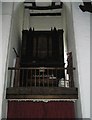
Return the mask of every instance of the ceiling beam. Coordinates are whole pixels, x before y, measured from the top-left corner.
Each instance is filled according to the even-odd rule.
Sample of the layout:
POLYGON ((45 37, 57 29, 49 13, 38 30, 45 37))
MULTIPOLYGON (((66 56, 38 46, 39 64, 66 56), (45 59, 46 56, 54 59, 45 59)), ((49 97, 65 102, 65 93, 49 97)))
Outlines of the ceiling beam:
POLYGON ((25 4, 32 3, 34 2, 24 2, 25 4))
POLYGON ((91 2, 83 2, 84 5, 79 5, 79 8, 84 12, 88 12, 92 13, 92 6, 91 2))
POLYGON ((55 6, 55 2, 52 2, 52 6, 55 6))
POLYGON ((61 13, 59 12, 57 13, 30 13, 30 16, 61 16, 61 13))
POLYGON ((32 2, 32 6, 36 6, 36 3, 34 2, 32 2))
MULTIPOLYGON (((61 1, 60 5, 53 5, 53 4, 50 6, 35 6, 37 5, 33 6, 35 5, 29 6, 25 5, 25 9, 36 10, 48 10, 57 9, 61 9, 63 4, 61 1)), ((26 2, 25 1, 25 3, 26 3, 26 2)), ((29 2, 28 1, 28 3, 29 3, 29 2)))

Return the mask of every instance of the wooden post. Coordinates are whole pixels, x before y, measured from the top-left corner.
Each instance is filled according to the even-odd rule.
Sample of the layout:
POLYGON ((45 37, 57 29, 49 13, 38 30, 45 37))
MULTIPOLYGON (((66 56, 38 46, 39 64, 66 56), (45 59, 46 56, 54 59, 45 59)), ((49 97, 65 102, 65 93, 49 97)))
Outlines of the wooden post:
MULTIPOLYGON (((15 72, 14 82, 13 86, 15 87, 19 87, 20 74, 20 70, 15 70, 15 72)), ((16 57, 16 61, 15 68, 19 68, 20 66, 20 58, 18 57, 16 57)))
POLYGON ((70 53, 67 53, 67 60, 68 64, 67 68, 69 68, 67 71, 69 75, 69 81, 70 79, 69 85, 70 87, 74 87, 74 83, 73 74, 73 69, 69 69, 72 68, 73 68, 73 61, 72 56, 72 52, 68 52, 70 53))

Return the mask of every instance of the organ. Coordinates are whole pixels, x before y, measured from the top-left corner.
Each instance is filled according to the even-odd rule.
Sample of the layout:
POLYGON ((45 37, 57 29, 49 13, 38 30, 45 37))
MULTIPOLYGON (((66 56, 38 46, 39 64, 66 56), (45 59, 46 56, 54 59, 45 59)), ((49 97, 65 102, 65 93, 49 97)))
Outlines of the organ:
MULTIPOLYGON (((26 67, 32 67, 37 69, 37 67, 39 68, 43 68, 48 67, 46 68, 54 67, 52 68, 59 67, 64 68, 64 54, 63 37, 63 31, 62 29, 56 30, 56 28, 46 31, 36 31, 33 29, 32 31, 31 27, 29 30, 23 30, 22 33, 22 41, 21 58, 21 62, 20 66, 25 68, 26 67)), ((44 74, 44 79, 47 86, 47 79, 50 79, 49 84, 53 79, 54 77, 54 83, 52 83, 56 86, 58 86, 58 82, 57 79, 63 78, 65 78, 64 69, 55 71, 57 70, 54 69, 53 71, 49 70, 49 74, 47 70, 44 70, 44 73, 43 70, 44 69, 41 69, 35 72, 35 70, 31 73, 33 83, 32 83, 34 87, 35 82, 35 78, 38 79, 40 78, 40 82, 42 80, 43 82, 43 76, 44 74), (56 77, 57 75, 57 78, 56 77)), ((24 72, 26 73, 21 73, 22 76, 24 74, 24 87, 25 85, 27 80, 25 79, 32 79, 26 77, 28 72, 26 71, 24 72)), ((21 78, 19 79, 21 80, 21 78)), ((21 81, 20 82, 21 85, 21 81)))
POLYGON ((64 67, 64 54, 63 37, 63 31, 62 29, 58 30, 57 31, 55 27, 53 31, 51 28, 51 31, 35 31, 30 28, 28 32, 28 30, 23 30, 22 33, 22 42, 21 59, 21 65, 23 66, 38 67, 36 66, 41 67, 53 67, 51 66, 55 67, 59 66, 64 67))

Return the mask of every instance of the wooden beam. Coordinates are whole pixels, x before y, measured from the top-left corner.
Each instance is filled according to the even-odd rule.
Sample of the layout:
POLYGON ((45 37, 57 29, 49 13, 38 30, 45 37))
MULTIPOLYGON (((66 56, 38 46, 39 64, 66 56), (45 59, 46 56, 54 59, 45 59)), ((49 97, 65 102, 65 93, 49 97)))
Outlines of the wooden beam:
POLYGON ((34 2, 32 2, 32 6, 36 6, 36 3, 34 2))
POLYGON ((91 2, 83 2, 84 5, 79 5, 79 8, 84 12, 88 12, 92 13, 92 6, 91 2))
POLYGON ((49 6, 25 6, 25 9, 36 10, 48 10, 57 9, 61 9, 63 4, 62 2, 60 5, 51 6, 53 5, 49 6))
POLYGON ((36 95, 38 94, 43 95, 52 95, 50 94, 55 95, 64 95, 69 94, 67 95, 72 94, 77 94, 77 88, 71 88, 57 87, 26 87, 28 88, 24 87, 13 87, 15 88, 10 87, 12 88, 7 88, 7 94, 19 94, 24 95, 22 94, 29 95, 31 94, 36 95))
MULTIPOLYGON (((32 70, 38 69, 39 71, 40 67, 22 67, 18 68, 12 67, 8 67, 8 70, 30 70, 34 69, 32 70)), ((61 70, 69 70, 67 69, 75 70, 75 67, 71 68, 67 68, 66 66, 66 68, 60 67, 43 67, 44 70, 48 69, 51 70, 55 69, 59 70, 63 69, 61 70)))
POLYGON ((30 13, 30 16, 61 16, 61 13, 30 13))
POLYGON ((24 4, 27 4, 32 3, 34 2, 24 2, 24 4))
POLYGON ((76 88, 68 88, 54 87, 53 88, 49 87, 28 87, 30 88, 22 87, 17 87, 15 88, 7 88, 6 95, 7 95, 7 99, 48 99, 46 98, 50 99, 48 98, 53 99, 77 99, 78 97, 78 89, 76 88))
POLYGON ((6 98, 9 99, 62 99, 60 100, 65 99, 78 99, 78 96, 76 95, 6 95, 6 98))
POLYGON ((55 6, 55 2, 52 2, 52 6, 55 6))

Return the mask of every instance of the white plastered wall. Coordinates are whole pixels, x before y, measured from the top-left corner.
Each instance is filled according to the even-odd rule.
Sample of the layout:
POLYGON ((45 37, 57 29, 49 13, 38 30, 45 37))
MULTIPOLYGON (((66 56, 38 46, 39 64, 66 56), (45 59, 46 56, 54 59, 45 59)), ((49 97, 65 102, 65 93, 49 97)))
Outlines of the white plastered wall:
MULTIPOLYGON (((92 14, 90 14, 90 74, 91 72, 92 70, 92 51, 91 53, 92 49, 92 14)), ((92 120, 92 103, 91 105, 92 97, 91 91, 92 89, 92 82, 91 77, 92 79, 92 75, 91 73, 90 75, 90 117, 92 120)))
POLYGON ((90 13, 86 12, 84 13, 79 9, 79 5, 82 3, 72 3, 73 16, 74 28, 75 39, 76 49, 76 53, 78 65, 78 71, 79 79, 79 83, 81 99, 82 113, 82 117, 85 118, 90 118, 90 13))
POLYGON ((16 57, 13 51, 13 46, 19 53, 19 51, 21 44, 21 35, 23 23, 23 18, 24 8, 22 3, 13 3, 9 2, 5 3, 6 2, 2 3, 2 67, 3 65, 2 72, 2 94, 1 98, 2 102, 2 106, 0 106, 1 109, 2 107, 2 114, 1 112, 2 118, 6 118, 7 116, 7 108, 6 91, 6 87, 10 86, 9 85, 9 81, 8 76, 9 75, 8 71, 8 67, 14 66, 13 65, 14 61, 16 57))
POLYGON ((25 30, 29 30, 30 26, 30 10, 29 9, 25 9, 24 12, 24 16, 23 29, 25 30))
MULTIPOLYGON (((0 47, 0 84, 1 82, 0 87, 0 98, 1 98, 2 98, 2 94, 3 90, 2 87, 2 32, 0 32, 0 44, 1 42, 0 47)), ((2 3, 0 1, 0 30, 2 30, 2 3)), ((0 108, 0 120, 1 118, 1 110, 2 112, 1 106, 0 108)), ((1 99, 0 100, 0 107, 1 105, 2 107, 2 103, 1 99)))
POLYGON ((79 8, 79 5, 83 3, 74 2, 76 3, 66 3, 66 7, 67 21, 67 32, 68 46, 68 50, 73 52, 73 66, 77 68, 76 69, 74 73, 75 86, 78 87, 78 91, 79 97, 75 104, 76 110, 76 117, 79 118, 90 118, 90 13, 85 12, 84 14, 79 8))
POLYGON ((0 107, 2 109, 2 105, 3 107, 3 111, 1 113, 1 114, 4 118, 6 116, 7 106, 7 100, 4 99, 4 92, 5 90, 4 91, 6 83, 5 80, 6 82, 5 77, 6 67, 7 53, 8 48, 9 36, 11 21, 12 11, 13 7, 12 9, 13 5, 13 3, 9 3, 5 4, 7 3, 2 3, 2 94, 1 99, 2 103, 0 107))
POLYGON ((34 28, 32 27, 34 27, 35 30, 51 30, 51 26, 52 28, 55 27, 58 29, 62 28, 63 27, 62 22, 62 18, 61 20, 62 16, 58 17, 60 16, 54 17, 50 16, 52 17, 44 16, 46 17, 40 16, 36 17, 38 16, 35 17, 30 17, 30 27, 34 28))
MULTIPOLYGON (((90 74, 91 73, 92 69, 92 14, 90 14, 90 58, 91 56, 90 61, 90 74)), ((92 79, 91 81, 92 77, 92 74, 91 74, 90 75, 90 98, 91 96, 90 101, 91 99, 90 104, 90 109, 91 107, 90 112, 90 117, 92 120, 92 105, 91 103, 92 99, 92 93, 91 95, 92 88, 92 79)))

